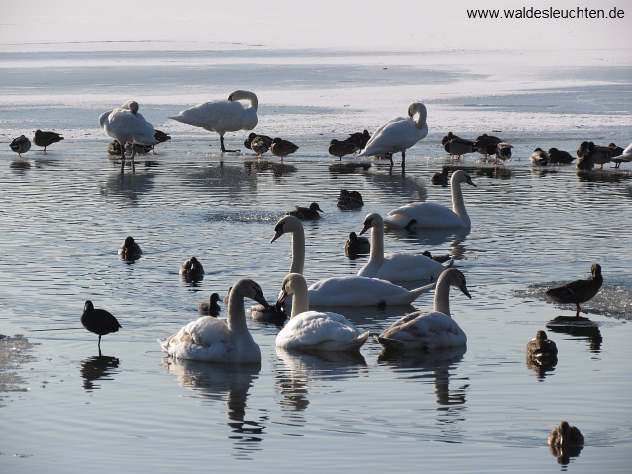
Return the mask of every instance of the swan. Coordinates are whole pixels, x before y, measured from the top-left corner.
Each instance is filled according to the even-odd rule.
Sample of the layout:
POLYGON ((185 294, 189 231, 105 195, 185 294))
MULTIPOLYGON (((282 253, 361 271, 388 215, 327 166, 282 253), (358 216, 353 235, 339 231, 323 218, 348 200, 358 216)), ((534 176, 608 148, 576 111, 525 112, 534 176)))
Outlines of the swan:
POLYGON ((209 131, 216 131, 220 137, 221 152, 230 152, 239 150, 226 150, 224 143, 224 134, 229 131, 248 130, 254 129, 258 122, 257 112, 258 106, 258 98, 253 92, 242 90, 237 90, 229 94, 228 99, 224 100, 202 103, 182 111, 177 115, 168 118, 187 124, 204 128, 209 131), (246 100, 251 104, 246 107, 239 100, 246 100))
POLYGON ((277 335, 275 341, 276 347, 288 350, 354 351, 359 349, 366 341, 369 335, 368 331, 362 333, 348 320, 340 314, 329 312, 309 311, 309 300, 306 281, 303 276, 297 273, 291 273, 284 278, 281 293, 278 301, 283 303, 289 294, 294 294, 290 320, 277 335))
MULTIPOLYGON (((358 276, 349 276, 347 277, 334 277, 319 281, 309 287, 309 300, 313 305, 322 306, 337 306, 408 305, 423 293, 434 287, 434 283, 410 290, 387 281, 378 279, 358 276)), ((290 268, 290 273, 303 273, 305 254, 305 244, 304 229, 300 220, 293 216, 285 216, 276 223, 275 234, 271 241, 272 243, 285 233, 292 233, 292 262, 290 268)))
MULTIPOLYGON (((382 217, 377 213, 373 213, 366 216, 360 236, 371 228, 370 256, 368 262, 358 271, 357 276, 373 277, 391 281, 435 280, 445 268, 442 264, 426 256, 399 253, 395 254, 384 254, 384 226, 382 217)), ((448 266, 452 264, 451 259, 448 266)))
POLYGON ((185 359, 229 363, 256 363, 261 361, 261 353, 259 347, 252 337, 247 327, 244 306, 244 298, 248 297, 262 304, 266 302, 260 287, 256 282, 250 279, 241 279, 232 287, 229 297, 227 319, 220 319, 210 316, 203 316, 181 328, 177 333, 163 340, 157 339, 163 351, 176 359, 185 359))
POLYGON ((615 168, 617 168, 620 166, 621 162, 628 162, 632 161, 632 144, 630 144, 623 150, 621 154, 615 156, 610 160, 616 163, 615 168))
POLYGON ((445 228, 459 228, 469 231, 471 227, 471 222, 466 210, 461 189, 461 183, 466 183, 476 187, 471 178, 464 170, 458 170, 453 173, 450 181, 451 183, 452 201, 453 209, 451 210, 444 206, 433 203, 424 202, 418 203, 412 203, 390 211, 384 221, 387 227, 398 228, 432 228, 436 229, 445 228))
MULTIPOLYGON (((120 107, 102 113, 99 119, 99 124, 109 136, 117 140, 121 146, 121 157, 122 159, 121 172, 124 172, 125 156, 125 148, 127 143, 147 145, 151 146, 160 142, 155 138, 155 129, 138 111, 138 103, 134 101, 128 101, 120 107)), ((134 160, 135 150, 132 146, 132 169, 135 170, 134 160)))
POLYGON ((425 105, 419 102, 412 102, 408 109, 408 117, 399 117, 394 119, 378 128, 373 134, 362 151, 360 152, 359 157, 390 153, 402 152, 402 167, 405 167, 405 151, 414 145, 420 140, 427 136, 428 132, 428 128, 426 123, 427 115, 427 111, 425 105), (418 114, 417 121, 412 117, 418 114))
POLYGON ((464 275, 457 268, 448 268, 442 273, 436 285, 434 303, 434 312, 426 313, 420 311, 411 313, 393 323, 390 327, 377 337, 378 342, 384 346, 385 351, 395 351, 418 350, 428 352, 436 349, 466 346, 467 338, 464 332, 455 321, 451 318, 449 304, 449 286, 457 286, 468 298, 472 298, 467 289, 464 275))

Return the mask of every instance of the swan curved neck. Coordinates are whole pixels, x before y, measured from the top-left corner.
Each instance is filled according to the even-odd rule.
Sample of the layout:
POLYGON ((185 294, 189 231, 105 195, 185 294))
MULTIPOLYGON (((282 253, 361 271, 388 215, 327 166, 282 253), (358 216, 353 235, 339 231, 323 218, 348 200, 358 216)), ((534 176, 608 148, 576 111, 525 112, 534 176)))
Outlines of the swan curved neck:
POLYGON ((449 299, 450 281, 448 277, 447 279, 445 275, 440 276, 435 289, 434 304, 434 312, 440 312, 447 315, 447 316, 451 316, 449 304, 449 299))
POLYGON ((292 259, 290 268, 289 273, 298 273, 303 274, 304 267, 305 253, 305 239, 304 232, 303 228, 298 228, 292 231, 292 259))
POLYGON ((427 116, 427 112, 425 106, 421 103, 414 103, 409 106, 408 113, 410 118, 413 118, 415 114, 419 114, 416 120, 414 120, 415 124, 418 129, 422 129, 426 124, 427 116))
POLYGON ((467 213, 464 202, 461 187, 461 182, 456 180, 451 183, 451 188, 453 209, 454 213, 458 215, 463 221, 468 228, 471 224, 469 216, 467 213))
POLYGON ((233 332, 248 332, 246 321, 246 318, 244 304, 244 296, 233 291, 231 291, 228 304, 228 313, 227 320, 228 328, 233 332))
POLYGON ((238 90, 231 94, 233 101, 246 100, 250 102, 250 107, 256 111, 258 108, 258 99, 256 95, 252 92, 243 90, 238 90))
POLYGON ((378 225, 371 227, 371 243, 369 260, 368 264, 376 264, 381 265, 384 260, 384 227, 382 223, 378 225))
POLYGON ((309 305, 308 292, 307 285, 304 279, 297 279, 293 281, 293 287, 294 293, 290 318, 291 318, 301 313, 308 311, 309 305))

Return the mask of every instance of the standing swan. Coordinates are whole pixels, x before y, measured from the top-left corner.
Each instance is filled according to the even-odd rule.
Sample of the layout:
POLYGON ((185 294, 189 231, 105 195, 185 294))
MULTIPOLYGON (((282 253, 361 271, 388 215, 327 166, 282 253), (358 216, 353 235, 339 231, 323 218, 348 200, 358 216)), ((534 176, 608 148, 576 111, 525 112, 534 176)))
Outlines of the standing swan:
POLYGON ((434 311, 429 313, 417 312, 410 313, 394 323, 377 338, 387 351, 399 351, 414 350, 428 352, 436 349, 466 346, 467 338, 464 332, 455 321, 451 318, 449 304, 449 289, 451 285, 458 287, 468 298, 472 298, 467 289, 464 275, 456 268, 445 269, 440 276, 435 290, 434 311))
POLYGON ((458 170, 452 174, 451 181, 451 188, 453 209, 451 210, 444 206, 438 204, 426 202, 418 203, 411 203, 396 209, 390 211, 387 216, 384 222, 387 227, 398 228, 402 229, 421 228, 427 228, 436 229, 449 228, 462 229, 469 232, 471 228, 471 222, 466 210, 460 185, 464 182, 476 187, 471 178, 464 170, 458 170))
POLYGON ((208 316, 204 316, 187 324, 175 334, 163 340, 158 340, 164 352, 177 359, 185 359, 229 363, 257 363, 261 361, 261 355, 259 347, 253 339, 247 328, 244 306, 244 298, 247 297, 264 304, 266 301, 259 285, 251 279, 241 279, 232 288, 229 296, 228 307, 228 315, 226 320, 208 316))
POLYGON ((182 111, 177 115, 169 118, 183 123, 204 128, 209 131, 215 131, 220 135, 221 152, 231 152, 240 150, 226 150, 224 143, 224 134, 229 131, 252 130, 258 123, 257 111, 258 107, 258 98, 252 91, 238 90, 231 93, 226 100, 202 103, 182 111), (246 108, 239 100, 246 100, 251 104, 246 108))
POLYGON ((384 226, 382 217, 375 212, 366 216, 360 236, 371 227, 371 235, 370 256, 368 262, 358 271, 357 276, 380 278, 385 280, 394 281, 436 280, 445 267, 431 258, 423 255, 401 254, 384 254, 384 226))
POLYGON ((419 102, 413 102, 408 109, 408 117, 399 117, 392 120, 378 128, 373 134, 367 143, 365 147, 358 156, 368 156, 381 154, 401 152, 402 156, 402 168, 405 168, 405 151, 427 136, 428 132, 428 128, 426 123, 427 115, 427 111, 425 105, 419 102), (413 118, 417 114, 417 121, 413 118))
POLYGON ((307 285, 303 276, 297 273, 291 273, 284 278, 279 302, 283 302, 289 294, 294 294, 290 320, 278 334, 275 342, 276 346, 287 350, 326 351, 357 351, 367 340, 369 332, 361 333, 353 324, 340 314, 329 312, 309 311, 309 305, 307 285))

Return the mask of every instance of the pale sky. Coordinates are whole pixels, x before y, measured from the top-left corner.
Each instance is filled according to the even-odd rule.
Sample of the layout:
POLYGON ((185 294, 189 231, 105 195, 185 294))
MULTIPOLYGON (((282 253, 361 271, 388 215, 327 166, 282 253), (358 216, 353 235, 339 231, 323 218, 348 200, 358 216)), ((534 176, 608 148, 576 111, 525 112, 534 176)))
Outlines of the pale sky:
POLYGON ((240 0, 226 1, 204 0, 108 0, 96 2, 89 0, 0 0, 0 44, 40 42, 159 40, 170 41, 235 42, 255 43, 273 47, 323 47, 420 50, 429 49, 561 49, 568 48, 601 49, 629 48, 632 43, 632 0, 569 0, 556 1, 498 0, 447 1, 410 0, 330 0, 305 2, 298 0, 240 0), (615 6, 624 11, 624 19, 530 20, 472 20, 467 18, 466 8, 549 8, 601 8, 607 12, 615 6))

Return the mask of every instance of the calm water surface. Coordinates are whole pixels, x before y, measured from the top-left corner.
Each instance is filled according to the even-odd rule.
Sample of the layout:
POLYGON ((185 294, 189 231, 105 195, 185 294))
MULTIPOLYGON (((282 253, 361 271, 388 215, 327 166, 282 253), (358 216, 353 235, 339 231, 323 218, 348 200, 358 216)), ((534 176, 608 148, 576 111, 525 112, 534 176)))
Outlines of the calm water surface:
MULTIPOLYGON (((601 110, 588 121, 583 110, 564 110, 565 116, 530 109, 542 96, 526 92, 507 118, 508 99, 485 100, 485 94, 455 103, 442 103, 431 87, 418 86, 429 98, 430 136, 410 151, 406 171, 375 161, 369 170, 350 174, 329 171, 328 139, 392 118, 377 105, 344 108, 344 101, 316 98, 314 108, 297 105, 309 102, 313 91, 293 82, 283 94, 269 86, 272 104, 262 107, 261 132, 283 131, 302 147, 282 165, 275 159, 258 161, 248 154, 217 154, 218 137, 165 120, 169 112, 183 108, 188 101, 166 100, 160 84, 149 84, 157 105, 143 112, 174 137, 158 147, 158 155, 139 157, 135 174, 125 173, 106 155, 107 140, 95 126, 101 99, 83 105, 63 102, 68 86, 61 75, 39 101, 29 93, 8 91, 19 82, 2 84, 0 128, 4 137, 34 129, 40 109, 53 129, 55 113, 68 127, 68 139, 51 147, 47 156, 33 148, 22 160, 4 150, 0 169, 1 221, 0 333, 28 339, 0 339, 0 410, 4 425, 0 465, 5 472, 110 472, 115 469, 125 472, 321 470, 409 472, 420 467, 433 472, 628 472, 632 442, 629 365, 632 309, 632 178, 629 171, 578 176, 572 166, 532 171, 527 158, 535 146, 575 150, 582 139, 624 144, 632 129, 614 110, 601 110), (450 189, 429 185, 430 175, 448 162, 438 142, 446 130, 433 124, 457 120, 453 130, 482 130, 474 103, 501 108, 479 112, 496 123, 507 122, 502 137, 514 144, 514 160, 501 172, 479 165, 468 169, 478 187, 463 189, 473 228, 468 236, 386 233, 387 251, 451 253, 466 276, 472 300, 453 290, 450 308, 468 337, 467 351, 396 361, 379 361, 380 345, 369 341, 358 356, 317 357, 277 351, 273 343, 278 327, 252 322, 248 325, 263 353, 260 367, 230 367, 164 359, 157 342, 197 316, 196 305, 215 291, 223 295, 238 278, 249 277, 260 283, 268 300, 274 300, 290 263, 290 236, 270 244, 275 221, 295 205, 318 201, 325 212, 322 220, 305 224, 307 252, 305 274, 308 281, 356 273, 367 259, 347 260, 343 248, 348 232, 361 230, 364 216, 420 199, 450 205, 450 189), (551 370, 537 372, 525 363, 525 344, 555 316, 573 314, 573 308, 553 305, 542 296, 546 286, 586 276, 592 262, 602 264, 605 286, 585 308, 595 325, 582 331, 557 328, 547 330, 559 349, 559 363, 551 370), (580 455, 561 465, 545 445, 548 432, 564 418, 580 427, 587 442, 580 455), (87 298, 116 315, 124 329, 102 339, 103 358, 97 357, 96 336, 82 329, 78 319, 87 298), (195 255, 207 270, 202 282, 190 285, 178 277, 179 264, 195 255), (130 265, 120 261, 115 251, 126 236, 132 234, 144 250, 143 258, 130 265), (341 188, 361 191, 365 204, 361 211, 339 211, 335 201, 341 188), (594 123, 589 132, 571 127, 572 118, 594 123)), ((363 329, 380 333, 408 309, 338 309, 363 329)), ((350 64, 352 85, 340 92, 331 85, 331 71, 310 85, 314 90, 331 89, 331 96, 362 97, 363 73, 350 64)), ((462 76, 432 73, 455 96, 474 73, 464 68, 462 76)), ((309 81, 299 69, 318 60, 306 52, 298 59, 273 58, 291 64, 295 80, 309 81)), ((630 110, 618 76, 612 88, 629 117, 630 110)), ((399 78, 399 91, 413 86, 408 68, 399 78)), ((432 293, 415 301, 415 309, 431 309, 432 293)), ((392 89, 380 84, 386 97, 407 105, 392 89)), ((175 71, 169 79, 187 86, 186 74, 175 71)), ((232 55, 230 67, 239 72, 240 55, 232 55)), ((244 132, 228 136, 228 144, 243 140, 244 132)), ((261 77, 272 82, 275 75, 264 70, 261 77)), ((125 98, 126 88, 110 86, 125 98)), ((32 66, 38 75, 48 65, 32 66)))

